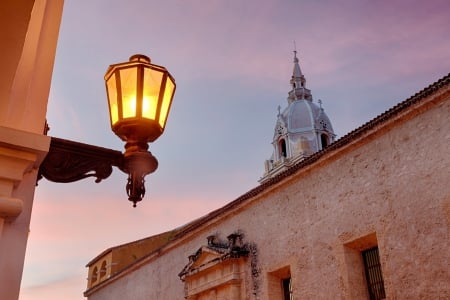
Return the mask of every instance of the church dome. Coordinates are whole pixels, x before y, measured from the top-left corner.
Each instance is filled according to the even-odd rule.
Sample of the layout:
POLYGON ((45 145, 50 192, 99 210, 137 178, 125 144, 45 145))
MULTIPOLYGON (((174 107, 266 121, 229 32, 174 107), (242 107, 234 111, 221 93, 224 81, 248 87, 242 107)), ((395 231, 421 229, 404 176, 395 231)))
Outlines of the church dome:
POLYGON ((322 107, 320 107, 311 101, 304 99, 292 101, 282 114, 283 119, 287 127, 288 132, 295 133, 310 131, 316 129, 325 130, 333 132, 333 129, 330 120, 324 111, 322 107))
POLYGON ((294 50, 294 67, 290 81, 291 87, 287 99, 288 105, 282 112, 280 105, 278 108, 278 114, 273 137, 272 144, 274 148, 273 153, 270 159, 265 161, 265 173, 259 182, 264 182, 291 166, 316 152, 325 148, 330 144, 334 142, 336 136, 329 118, 322 107, 322 101, 318 99, 317 104, 313 101, 312 93, 306 86, 306 79, 301 70, 297 56, 294 50))

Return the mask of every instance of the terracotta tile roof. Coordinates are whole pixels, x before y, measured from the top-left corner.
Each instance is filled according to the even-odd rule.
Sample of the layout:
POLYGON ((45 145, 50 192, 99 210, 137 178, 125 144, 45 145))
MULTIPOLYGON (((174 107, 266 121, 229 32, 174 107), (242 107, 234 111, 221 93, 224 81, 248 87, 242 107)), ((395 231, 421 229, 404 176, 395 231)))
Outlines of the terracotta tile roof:
MULTIPOLYGON (((149 253, 151 253, 160 248, 175 238, 176 235, 180 229, 173 230, 162 233, 145 238, 112 247, 105 250, 94 258, 88 263, 87 263, 86 267, 90 267, 92 265, 105 255, 110 252, 116 251, 119 252, 126 248, 141 247, 145 248, 146 254, 141 256, 138 252, 130 254, 137 260, 149 253)), ((129 266, 127 265, 123 265, 122 268, 129 266)))

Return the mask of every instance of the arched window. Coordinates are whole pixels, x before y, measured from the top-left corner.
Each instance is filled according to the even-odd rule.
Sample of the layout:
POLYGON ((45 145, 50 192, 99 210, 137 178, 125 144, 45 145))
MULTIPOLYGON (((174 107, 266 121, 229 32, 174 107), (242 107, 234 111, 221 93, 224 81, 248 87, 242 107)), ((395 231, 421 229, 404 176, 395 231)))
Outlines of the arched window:
POLYGON ((280 158, 283 157, 287 158, 287 152, 286 143, 284 139, 281 139, 279 142, 278 147, 279 145, 279 154, 280 158))
POLYGON ((328 140, 328 136, 325 134, 321 134, 321 141, 322 149, 323 149, 327 147, 329 143, 328 140))
POLYGON ((106 265, 106 261, 103 261, 100 269, 100 278, 104 277, 106 275, 107 271, 106 265))
POLYGON ((91 284, 95 283, 97 281, 98 275, 98 270, 97 266, 95 266, 92 273, 91 280, 91 284))

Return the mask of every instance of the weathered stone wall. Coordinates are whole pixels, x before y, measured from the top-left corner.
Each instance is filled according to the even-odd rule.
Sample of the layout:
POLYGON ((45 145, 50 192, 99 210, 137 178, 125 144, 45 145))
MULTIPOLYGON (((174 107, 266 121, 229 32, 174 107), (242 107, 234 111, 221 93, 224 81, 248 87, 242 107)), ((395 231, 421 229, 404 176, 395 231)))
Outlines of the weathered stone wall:
POLYGON ((184 299, 184 287, 177 275, 188 262, 188 256, 205 244, 207 235, 215 234, 224 238, 230 233, 242 230, 245 241, 256 245, 253 257, 248 259, 248 272, 245 284, 247 290, 246 299, 278 299, 272 286, 275 271, 289 269, 292 278, 294 299, 367 299, 367 295, 360 251, 378 244, 387 299, 450 299, 450 256, 449 252, 450 180, 450 102, 447 95, 447 100, 409 120, 397 121, 357 141, 349 147, 334 152, 315 163, 236 208, 224 212, 222 217, 211 222, 161 251, 163 255, 129 270, 127 274, 95 292, 89 299, 184 299), (257 277, 250 272, 252 259, 256 265, 257 277))

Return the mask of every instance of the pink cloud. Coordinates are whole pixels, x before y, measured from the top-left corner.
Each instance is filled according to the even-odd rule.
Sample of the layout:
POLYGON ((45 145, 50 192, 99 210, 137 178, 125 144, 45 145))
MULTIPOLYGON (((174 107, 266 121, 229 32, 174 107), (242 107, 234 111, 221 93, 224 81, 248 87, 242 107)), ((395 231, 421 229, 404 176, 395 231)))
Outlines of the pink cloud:
POLYGON ((77 275, 58 280, 40 285, 28 287, 22 287, 19 298, 19 300, 46 300, 53 299, 76 300, 83 299, 82 292, 86 289, 86 285, 85 274, 77 274, 77 275))
POLYGON ((70 291, 70 295, 79 295, 85 287, 84 282, 87 272, 84 265, 94 257, 107 248, 175 228, 191 221, 223 205, 212 199, 203 199, 199 198, 179 200, 180 199, 158 198, 146 199, 134 209, 125 197, 115 197, 124 201, 115 201, 108 197, 94 196, 90 199, 80 199, 76 192, 70 193, 70 185, 66 189, 67 195, 63 197, 57 196, 41 186, 38 190, 35 202, 27 251, 26 268, 22 285, 22 299, 59 299, 53 289, 63 293, 70 291), (83 282, 84 286, 80 287, 79 281, 83 282), (47 295, 56 295, 51 297, 47 295))

